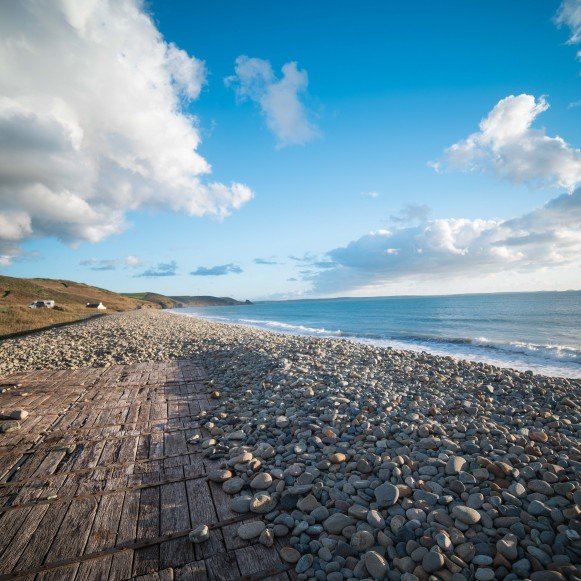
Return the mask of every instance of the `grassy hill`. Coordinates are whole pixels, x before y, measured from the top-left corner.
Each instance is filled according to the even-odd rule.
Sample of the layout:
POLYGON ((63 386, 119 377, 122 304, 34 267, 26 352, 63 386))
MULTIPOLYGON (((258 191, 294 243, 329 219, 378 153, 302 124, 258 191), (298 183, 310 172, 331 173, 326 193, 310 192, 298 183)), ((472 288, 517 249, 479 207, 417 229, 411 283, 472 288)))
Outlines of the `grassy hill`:
POLYGON ((142 292, 144 293, 123 293, 123 296, 150 302, 157 304, 162 308, 198 307, 201 306, 228 306, 249 304, 249 301, 244 302, 228 297, 200 296, 167 296, 154 293, 142 292))
POLYGON ((198 296, 171 296, 169 298, 179 303, 181 307, 208 306, 226 306, 250 304, 250 301, 242 302, 229 297, 198 296))
POLYGON ((86 303, 103 302, 109 311, 123 311, 141 308, 161 308, 158 304, 144 300, 128 297, 103 289, 72 281, 47 279, 28 279, 0 276, 0 336, 32 330, 74 321, 96 314, 94 310, 86 309, 86 303), (55 301, 56 305, 55 309, 27 309, 28 305, 36 299, 50 299, 55 301))
POLYGON ((0 276, 0 338, 17 333, 40 329, 55 325, 76 321, 97 314, 96 310, 86 308, 86 304, 102 302, 107 308, 107 312, 125 311, 146 308, 161 309, 191 306, 212 306, 246 304, 227 297, 195 296, 181 296, 171 297, 149 292, 120 294, 96 287, 71 281, 35 278, 29 279, 0 276), (29 309, 28 305, 34 300, 55 300, 56 306, 52 309, 29 309))
POLYGON ((154 304, 163 309, 170 308, 174 308, 184 306, 179 302, 173 299, 175 298, 155 293, 145 292, 140 293, 122 293, 121 296, 137 300, 154 304))

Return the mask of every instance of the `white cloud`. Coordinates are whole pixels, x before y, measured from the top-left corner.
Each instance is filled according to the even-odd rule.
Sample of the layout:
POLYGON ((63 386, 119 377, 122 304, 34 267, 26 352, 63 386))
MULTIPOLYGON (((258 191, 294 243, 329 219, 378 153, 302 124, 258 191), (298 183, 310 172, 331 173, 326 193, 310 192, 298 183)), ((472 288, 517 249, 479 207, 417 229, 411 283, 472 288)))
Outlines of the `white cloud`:
POLYGON ((499 177, 518 183, 527 183, 537 185, 559 186, 571 191, 581 182, 581 150, 573 148, 560 137, 548 137, 544 129, 532 129, 531 125, 537 116, 548 109, 549 105, 542 96, 538 101, 532 95, 522 94, 503 98, 480 124, 480 130, 448 148, 441 162, 431 163, 436 169, 447 168, 491 173, 499 177))
POLYGON ((376 191, 370 191, 366 192, 362 192, 361 195, 365 197, 368 197, 374 199, 378 198, 380 195, 380 193, 376 191))
POLYGON ((572 269, 581 267, 581 188, 570 195, 564 194, 552 200, 540 208, 511 220, 438 219, 426 221, 418 225, 371 232, 341 248, 330 251, 327 256, 334 264, 333 268, 322 270, 311 277, 314 292, 321 294, 335 294, 341 292, 358 292, 365 294, 365 289, 384 289, 394 283, 421 283, 430 288, 442 281, 454 281, 461 289, 468 280, 483 281, 487 276, 502 273, 538 273, 548 269, 572 269))
POLYGON ((301 145, 319 136, 319 130, 309 119, 309 113, 299 97, 306 93, 308 85, 308 76, 306 70, 299 70, 296 62, 289 62, 282 66, 282 78, 277 78, 268 60, 240 56, 236 59, 235 70, 235 75, 225 79, 226 86, 234 86, 238 100, 244 101, 248 99, 257 103, 269 129, 277 137, 279 148, 291 145, 301 145))
POLYGON ((137 256, 133 255, 129 255, 124 258, 124 263, 126 267, 133 268, 141 265, 141 259, 137 256))
MULTIPOLYGON (((558 26, 569 26, 571 34, 567 44, 577 44, 581 42, 581 0, 564 0, 561 4, 556 15, 555 20, 558 26)), ((577 51, 577 57, 581 60, 581 51, 577 51)))
POLYGON ((198 96, 205 81, 205 64, 164 40, 139 0, 57 0, 53 2, 26 0, 0 4, 0 240, 18 241, 31 236, 54 236, 70 244, 85 240, 96 242, 126 227, 125 212, 146 208, 164 208, 197 216, 208 215, 223 217, 252 198, 252 191, 242 184, 203 183, 202 178, 212 170, 208 162, 195 151, 201 141, 196 119, 183 111, 183 104, 198 96))

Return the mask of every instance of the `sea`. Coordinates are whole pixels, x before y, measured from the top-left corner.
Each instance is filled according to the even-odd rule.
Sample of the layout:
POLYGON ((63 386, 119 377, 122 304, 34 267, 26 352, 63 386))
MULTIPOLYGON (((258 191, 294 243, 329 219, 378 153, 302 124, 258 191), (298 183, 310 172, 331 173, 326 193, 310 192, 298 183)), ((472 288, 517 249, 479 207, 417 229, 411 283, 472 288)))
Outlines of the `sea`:
POLYGON ((174 309, 176 313, 222 322, 239 324, 284 333, 336 338, 374 344, 380 346, 426 352, 554 376, 581 378, 581 291, 475 294, 447 296, 421 296, 274 301, 263 301, 248 305, 174 309))

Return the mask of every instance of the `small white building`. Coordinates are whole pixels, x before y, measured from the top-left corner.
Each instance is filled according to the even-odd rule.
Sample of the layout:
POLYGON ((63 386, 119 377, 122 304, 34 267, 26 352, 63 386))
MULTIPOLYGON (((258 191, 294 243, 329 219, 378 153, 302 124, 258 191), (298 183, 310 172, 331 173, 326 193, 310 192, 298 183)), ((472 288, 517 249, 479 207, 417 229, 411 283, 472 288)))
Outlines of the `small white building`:
POLYGON ((55 304, 55 300, 34 300, 29 306, 28 304, 28 308, 34 309, 45 308, 54 308, 55 304))
POLYGON ((97 303, 87 303, 86 306, 88 308, 92 308, 100 310, 106 310, 106 306, 101 302, 97 303))

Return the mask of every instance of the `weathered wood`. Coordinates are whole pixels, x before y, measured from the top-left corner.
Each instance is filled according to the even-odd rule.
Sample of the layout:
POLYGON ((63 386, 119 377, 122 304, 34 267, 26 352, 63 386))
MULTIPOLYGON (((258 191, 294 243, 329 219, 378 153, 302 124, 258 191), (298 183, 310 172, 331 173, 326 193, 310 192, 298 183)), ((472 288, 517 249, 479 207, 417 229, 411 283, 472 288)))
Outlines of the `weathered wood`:
POLYGON ((278 581, 289 580, 285 572, 291 568, 282 562, 277 552, 258 544, 235 550, 236 559, 242 576, 245 581, 250 581, 266 579, 274 581, 278 581))
POLYGON ((238 579, 243 575, 286 575, 275 548, 252 547, 235 536, 239 523, 249 518, 230 511, 229 500, 218 485, 208 482, 206 472, 220 464, 203 459, 200 448, 186 443, 193 434, 207 435, 197 424, 198 413, 213 406, 201 367, 187 360, 159 363, 150 362, 105 368, 54 371, 46 370, 18 374, 18 381, 27 392, 26 403, 12 391, 0 395, 0 409, 23 407, 34 411, 21 425, 20 433, 0 434, 0 524, 0 579, 73 579, 85 581, 107 579, 238 579), (187 537, 193 526, 203 523, 211 527, 210 541, 194 546, 187 537), (257 554, 260 570, 249 564, 257 554))

